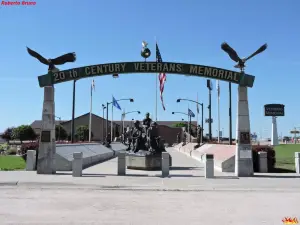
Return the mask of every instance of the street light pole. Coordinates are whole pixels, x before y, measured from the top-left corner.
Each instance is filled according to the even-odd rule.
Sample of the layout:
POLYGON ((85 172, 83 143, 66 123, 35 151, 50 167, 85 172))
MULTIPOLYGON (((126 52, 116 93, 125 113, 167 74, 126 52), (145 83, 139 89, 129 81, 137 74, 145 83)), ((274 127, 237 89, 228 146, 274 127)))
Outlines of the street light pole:
POLYGON ((75 135, 75 126, 74 121, 75 123, 74 119, 75 121, 75 100, 76 94, 75 96, 76 90, 76 80, 73 80, 73 95, 72 110, 72 115, 71 130, 71 143, 74 143, 75 135))
POLYGON ((103 141, 102 139, 103 143, 105 139, 104 128, 104 124, 105 120, 104 116, 105 112, 104 112, 106 108, 107 107, 103 104, 102 103, 103 116, 102 120, 103 118, 102 125, 102 135, 103 141))
POLYGON ((201 143, 203 143, 203 136, 204 138, 203 133, 204 128, 203 130, 204 117, 203 110, 204 112, 203 107, 204 107, 203 103, 200 103, 197 101, 192 100, 188 99, 177 99, 177 102, 180 102, 181 100, 185 101, 189 101, 197 104, 201 106, 201 115, 202 113, 201 118, 201 130, 202 128, 201 137, 201 143))
POLYGON ((125 115, 132 113, 138 112, 136 113, 140 114, 140 111, 129 111, 131 112, 123 113, 122 114, 122 133, 124 133, 124 123, 125 115))
POLYGON ((231 87, 231 82, 229 82, 229 145, 232 145, 232 102, 231 87))
MULTIPOLYGON (((107 102, 106 105, 106 137, 108 134, 108 111, 109 105, 113 103, 114 102, 107 102)), ((122 99, 116 100, 117 102, 122 101, 129 100, 130 102, 134 102, 134 99, 130 98, 126 98, 128 99, 122 99)))
POLYGON ((211 82, 208 78, 207 83, 207 87, 209 91, 209 103, 208 107, 209 111, 209 120, 208 118, 209 122, 208 120, 209 128, 209 139, 211 142, 212 138, 212 125, 211 110, 211 93, 212 87, 211 82))

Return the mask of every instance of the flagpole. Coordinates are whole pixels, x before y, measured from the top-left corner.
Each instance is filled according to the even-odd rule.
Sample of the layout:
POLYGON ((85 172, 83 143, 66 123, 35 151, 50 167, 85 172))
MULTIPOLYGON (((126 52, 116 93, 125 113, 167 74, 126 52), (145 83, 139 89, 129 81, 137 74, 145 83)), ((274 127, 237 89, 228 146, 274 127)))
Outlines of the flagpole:
POLYGON ((111 110, 112 115, 111 120, 111 143, 113 140, 113 103, 112 105, 112 110, 111 108, 112 112, 111 110))
MULTIPOLYGON (((156 92, 155 101, 155 105, 156 119, 155 121, 157 122, 157 116, 158 106, 157 108, 158 102, 158 93, 157 95, 158 91, 158 73, 156 76, 155 83, 156 87, 156 91, 154 92, 156 92)), ((155 41, 157 45, 157 41, 155 36, 155 41)))
POLYGON ((218 95, 217 99, 218 111, 218 143, 220 143, 220 91, 219 80, 217 80, 217 89, 218 89, 217 91, 218 95))
POLYGON ((91 92, 90 105, 90 109, 89 124, 89 142, 91 142, 91 133, 92 119, 92 95, 93 83, 91 86, 91 92))
POLYGON ((198 91, 197 93, 197 107, 196 105, 197 109, 196 107, 197 112, 197 116, 196 120, 197 118, 197 124, 196 122, 197 125, 197 129, 198 127, 198 117, 199 113, 198 106, 199 108, 198 101, 198 91))

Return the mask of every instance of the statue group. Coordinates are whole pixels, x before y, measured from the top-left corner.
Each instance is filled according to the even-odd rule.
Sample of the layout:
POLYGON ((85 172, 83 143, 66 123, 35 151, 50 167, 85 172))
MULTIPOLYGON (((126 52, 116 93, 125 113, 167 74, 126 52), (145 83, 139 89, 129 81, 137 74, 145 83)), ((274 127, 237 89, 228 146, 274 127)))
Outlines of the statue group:
POLYGON ((127 151, 128 151, 135 153, 141 152, 140 153, 147 151, 147 154, 158 154, 164 151, 165 151, 165 146, 158 133, 158 127, 156 122, 153 122, 151 118, 149 113, 147 113, 141 124, 137 119, 134 123, 134 127, 130 128, 132 129, 127 128, 126 132, 124 132, 123 138, 123 142, 128 145, 127 151))

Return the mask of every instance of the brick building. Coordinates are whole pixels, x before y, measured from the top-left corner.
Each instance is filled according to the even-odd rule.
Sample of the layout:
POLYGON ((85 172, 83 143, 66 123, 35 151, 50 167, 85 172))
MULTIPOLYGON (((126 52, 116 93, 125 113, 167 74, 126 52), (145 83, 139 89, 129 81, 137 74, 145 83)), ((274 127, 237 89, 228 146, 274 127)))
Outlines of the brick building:
MULTIPOLYGON (((172 144, 176 142, 176 137, 179 132, 181 132, 182 128, 174 128, 173 125, 177 123, 181 123, 184 121, 157 121, 159 134, 167 143, 172 144)), ((106 124, 106 120, 99 116, 92 113, 92 130, 93 136, 92 141, 102 141, 105 133, 106 124)), ((86 125, 87 127, 89 124, 89 113, 85 114, 75 118, 74 123, 75 129, 80 126, 86 125)), ((71 133, 71 129, 72 121, 70 120, 56 120, 56 125, 62 125, 69 135, 71 133)), ((114 137, 117 134, 121 134, 122 126, 122 121, 113 121, 113 125, 114 137)), ((35 120, 31 125, 37 134, 40 134, 41 130, 41 126, 42 120, 35 120)), ((124 121, 124 127, 133 127, 133 121, 124 121)), ((111 121, 108 121, 108 130, 111 131, 111 121)), ((195 127, 196 122, 192 120, 192 123, 195 127)))

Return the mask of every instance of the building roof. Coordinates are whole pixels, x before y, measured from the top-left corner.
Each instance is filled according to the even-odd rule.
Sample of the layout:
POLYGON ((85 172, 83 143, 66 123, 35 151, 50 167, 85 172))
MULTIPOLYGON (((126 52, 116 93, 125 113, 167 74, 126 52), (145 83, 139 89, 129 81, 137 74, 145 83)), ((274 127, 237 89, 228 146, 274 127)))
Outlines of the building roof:
MULTIPOLYGON (((35 120, 31 125, 32 128, 35 129, 40 129, 42 125, 42 120, 35 120)), ((55 124, 57 125, 61 124, 63 125, 65 123, 71 122, 71 120, 55 120, 55 124)), ((83 117, 89 115, 89 113, 87 113, 80 116, 76 117, 75 116, 75 120, 81 117, 83 117)), ((93 113, 91 114, 95 117, 97 117, 103 120, 103 118, 93 113)), ((111 121, 109 120, 108 120, 109 122, 111 121)))

